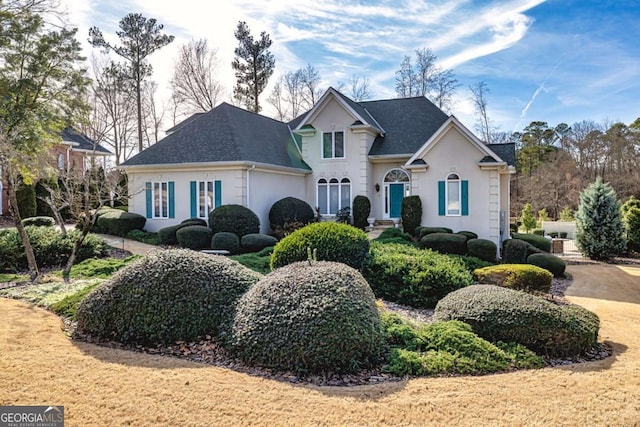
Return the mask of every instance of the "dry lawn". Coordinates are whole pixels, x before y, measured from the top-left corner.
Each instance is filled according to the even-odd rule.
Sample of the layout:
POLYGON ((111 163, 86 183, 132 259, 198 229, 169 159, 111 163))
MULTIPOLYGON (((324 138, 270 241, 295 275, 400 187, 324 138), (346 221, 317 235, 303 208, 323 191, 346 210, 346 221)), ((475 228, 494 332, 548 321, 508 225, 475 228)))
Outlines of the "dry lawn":
POLYGON ((148 426, 261 425, 280 426, 325 425, 480 426, 497 425, 520 426, 640 426, 640 267, 584 265, 568 267, 575 283, 567 290, 571 300, 597 312, 602 320, 601 338, 612 345, 615 355, 605 360, 566 367, 478 377, 429 378, 371 386, 340 388, 291 385, 218 368, 179 360, 110 349, 70 340, 62 333, 60 320, 49 312, 12 300, 0 299, 0 405, 65 405, 66 426, 148 426))

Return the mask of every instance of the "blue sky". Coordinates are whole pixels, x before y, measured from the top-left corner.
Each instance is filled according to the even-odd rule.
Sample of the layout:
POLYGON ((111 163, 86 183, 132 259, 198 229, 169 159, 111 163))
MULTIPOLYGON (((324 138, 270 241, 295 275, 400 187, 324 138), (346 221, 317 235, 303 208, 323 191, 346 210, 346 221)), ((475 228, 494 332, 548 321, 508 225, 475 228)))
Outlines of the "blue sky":
POLYGON ((176 36, 176 42, 153 55, 154 79, 159 85, 162 93, 166 93, 177 48, 191 39, 207 38, 211 47, 218 47, 218 79, 225 85, 228 99, 235 81, 230 65, 236 43, 233 32, 239 19, 246 21, 255 37, 262 31, 268 32, 273 40, 272 50, 276 59, 276 70, 271 83, 281 74, 310 64, 320 71, 324 87, 348 81, 353 75, 368 77, 373 99, 395 98, 395 72, 405 56, 420 48, 432 48, 442 67, 452 69, 460 83, 451 112, 473 130, 475 119, 468 86, 484 80, 489 88, 488 111, 493 125, 503 131, 521 130, 533 120, 545 121, 552 125, 587 120, 599 122, 621 121, 628 124, 640 116, 640 0, 618 1, 562 0, 508 0, 504 1, 438 0, 240 0, 228 1, 180 0, 128 0, 108 3, 101 0, 62 0, 68 7, 71 23, 79 28, 79 38, 85 43, 87 55, 91 53, 86 41, 89 26, 98 25, 107 37, 114 37, 119 20, 129 12, 139 12, 165 25, 165 31, 176 36))

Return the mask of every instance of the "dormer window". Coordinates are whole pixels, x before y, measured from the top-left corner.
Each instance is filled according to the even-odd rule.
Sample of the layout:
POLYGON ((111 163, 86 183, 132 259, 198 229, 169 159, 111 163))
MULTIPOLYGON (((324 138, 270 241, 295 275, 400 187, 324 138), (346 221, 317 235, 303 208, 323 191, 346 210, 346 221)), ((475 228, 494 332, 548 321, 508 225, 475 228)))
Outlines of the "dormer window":
POLYGON ((322 159, 340 158, 345 158, 344 147, 344 132, 340 131, 335 131, 333 132, 324 132, 323 134, 322 159))

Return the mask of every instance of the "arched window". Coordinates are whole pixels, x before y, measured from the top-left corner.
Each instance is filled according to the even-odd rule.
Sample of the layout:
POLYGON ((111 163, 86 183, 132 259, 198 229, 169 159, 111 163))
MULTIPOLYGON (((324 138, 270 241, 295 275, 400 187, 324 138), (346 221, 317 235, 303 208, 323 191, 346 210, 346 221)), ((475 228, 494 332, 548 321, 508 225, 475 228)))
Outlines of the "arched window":
POLYGON ((320 214, 325 215, 335 215, 339 209, 346 207, 350 207, 351 199, 351 184, 350 179, 345 177, 340 180, 336 178, 332 178, 328 180, 324 178, 319 179, 317 185, 317 205, 320 210, 320 214))
POLYGON ((461 214, 461 182, 460 177, 456 174, 448 174, 446 181, 446 209, 447 215, 455 216, 461 214))

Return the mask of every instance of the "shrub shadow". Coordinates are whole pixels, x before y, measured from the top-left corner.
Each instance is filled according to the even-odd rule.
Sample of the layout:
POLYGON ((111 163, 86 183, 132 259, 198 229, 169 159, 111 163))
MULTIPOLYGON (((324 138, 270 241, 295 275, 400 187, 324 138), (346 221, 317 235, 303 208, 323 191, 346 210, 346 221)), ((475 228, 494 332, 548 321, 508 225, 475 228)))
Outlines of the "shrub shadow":
POLYGON ((573 372, 598 372, 610 369, 617 359, 617 356, 623 354, 628 350, 628 346, 608 340, 602 342, 609 347, 611 351, 611 355, 603 359, 569 364, 571 365, 556 366, 555 369, 565 370, 573 372))

